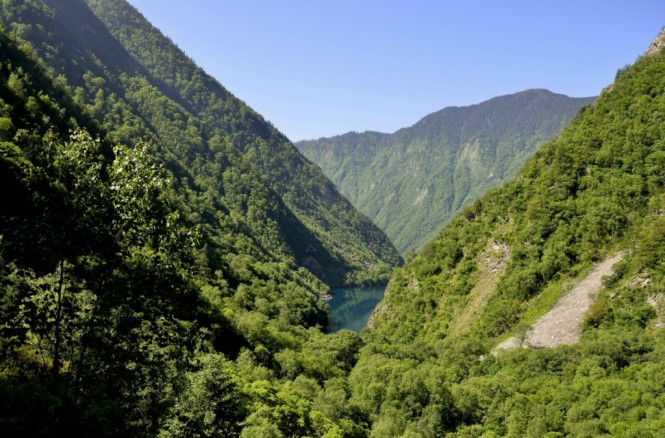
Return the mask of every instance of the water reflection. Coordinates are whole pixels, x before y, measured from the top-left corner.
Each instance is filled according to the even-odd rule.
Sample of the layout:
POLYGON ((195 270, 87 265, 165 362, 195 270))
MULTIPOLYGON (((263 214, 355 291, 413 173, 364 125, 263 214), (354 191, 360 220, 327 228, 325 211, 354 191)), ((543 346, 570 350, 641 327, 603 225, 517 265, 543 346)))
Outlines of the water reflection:
POLYGON ((328 326, 325 331, 328 333, 333 333, 342 329, 347 329, 359 332, 366 324, 372 312, 378 303, 383 297, 386 286, 372 286, 370 287, 354 287, 333 289, 331 292, 333 298, 329 303, 331 308, 328 317, 328 326))

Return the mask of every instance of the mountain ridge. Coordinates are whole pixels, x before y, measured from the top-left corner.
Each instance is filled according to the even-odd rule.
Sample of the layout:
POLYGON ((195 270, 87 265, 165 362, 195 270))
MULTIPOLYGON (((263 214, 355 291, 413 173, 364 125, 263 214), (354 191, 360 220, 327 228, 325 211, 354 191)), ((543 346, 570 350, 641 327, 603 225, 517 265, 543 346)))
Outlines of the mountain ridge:
MULTIPOLYGON (((399 256, 383 232, 348 202, 316 167, 303 157, 288 140, 268 122, 225 89, 218 81, 208 75, 128 3, 120 1, 107 2, 47 0, 26 2, 22 13, 11 7, 7 7, 3 21, 21 31, 16 34, 32 44, 36 52, 56 76, 61 75, 76 92, 75 97, 106 125, 113 141, 128 143, 138 137, 151 137, 162 148, 167 163, 176 176, 196 191, 211 191, 231 199, 234 204, 264 222, 270 238, 286 239, 288 248, 298 263, 332 286, 385 282, 391 267, 400 264, 399 256), (226 193, 221 172, 233 172, 228 165, 253 174, 256 181, 242 183, 265 186, 247 198, 241 189, 235 193, 226 193), (256 208, 249 209, 248 201, 254 205, 264 203, 284 203, 275 207, 272 217, 256 208), (59 42, 57 46, 48 44, 53 38, 59 42), (266 195, 277 199, 260 201, 266 195)), ((192 212, 205 220, 206 215, 192 212)), ((242 179, 233 179, 235 185, 242 179)))
MULTIPOLYGON (((493 188, 465 207, 419 253, 394 272, 367 329, 324 334, 327 286, 298 262, 294 240, 309 252, 323 256, 335 247, 359 267, 369 260, 356 250, 330 216, 296 216, 291 209, 299 202, 332 203, 337 196, 320 185, 307 186, 286 204, 283 191, 270 181, 272 145, 287 157, 292 149, 260 140, 247 123, 260 120, 234 110, 237 101, 219 102, 230 136, 167 96, 158 81, 167 76, 140 71, 122 48, 109 40, 108 50, 119 62, 111 66, 100 42, 86 41, 85 26, 107 39, 106 26, 84 10, 57 24, 50 8, 38 0, 4 0, 0 16, 0 88, 0 414, 0 436, 190 437, 451 438, 601 436, 660 438, 665 427, 665 188, 665 54, 659 50, 622 69, 592 105, 584 105, 559 135, 539 147, 501 187, 493 188), (548 330, 560 310, 576 309, 563 332, 567 345, 541 344, 492 353, 497 343, 510 338, 529 341, 529 328, 544 322, 548 330), (313 235, 317 226, 328 227, 330 241, 313 235), (234 143, 248 140, 243 153, 234 143)), ((489 130, 464 150, 467 168, 494 135, 512 145, 527 123, 506 130, 489 130)), ((459 122, 450 136, 458 136, 487 122, 482 114, 461 118, 457 109, 448 116, 459 122)), ((201 89, 187 76, 177 90, 195 104, 201 89)), ((401 144, 404 169, 432 164, 405 161, 420 143, 401 144)), ((409 204, 426 202, 434 189, 419 186, 409 204)), ((111 8, 103 10, 123 28, 133 28, 111 8)), ((154 47, 149 33, 126 43, 154 47)), ((343 219, 360 236, 365 222, 343 219)), ((493 108, 505 119, 515 113, 500 105, 493 108)), ((125 3, 109 0, 98 7, 127 7, 125 3)), ((85 4, 74 0, 65 3, 75 12, 85 4)), ((557 116, 544 124, 554 128, 562 122, 557 116)), ((439 135, 436 125, 422 137, 439 135)), ((169 55, 155 48, 156 60, 169 55)), ((273 132, 262 122, 256 129, 273 132)), ((543 120, 536 111, 529 120, 543 120)))
POLYGON ((460 211, 418 255, 395 272, 364 336, 366 344, 348 379, 354 388, 352 398, 374 415, 371 436, 444 436, 459 437, 502 436, 601 436, 620 435, 657 437, 664 431, 661 376, 665 362, 663 289, 664 265, 665 139, 665 54, 662 50, 639 58, 633 65, 620 69, 613 84, 605 89, 592 105, 583 107, 558 136, 545 144, 502 186, 491 190, 460 211), (554 340, 542 342, 543 331, 538 333, 534 348, 528 346, 532 327, 555 329, 554 340), (568 306, 576 310, 559 331, 553 323, 568 306), (505 339, 518 348, 493 352, 492 348, 505 339), (583 307, 574 302, 579 293, 583 307), (588 292, 596 292, 592 303, 588 292), (651 416, 634 416, 649 411, 651 416))
POLYGON ((402 253, 423 246, 454 213, 488 189, 499 185, 515 172, 528 156, 543 142, 554 136, 582 105, 592 102, 594 98, 572 98, 542 89, 531 89, 498 97, 473 105, 444 108, 425 116, 409 127, 402 128, 390 134, 371 131, 363 133, 347 133, 317 140, 296 142, 296 146, 309 158, 320 166, 346 197, 384 229, 402 253))

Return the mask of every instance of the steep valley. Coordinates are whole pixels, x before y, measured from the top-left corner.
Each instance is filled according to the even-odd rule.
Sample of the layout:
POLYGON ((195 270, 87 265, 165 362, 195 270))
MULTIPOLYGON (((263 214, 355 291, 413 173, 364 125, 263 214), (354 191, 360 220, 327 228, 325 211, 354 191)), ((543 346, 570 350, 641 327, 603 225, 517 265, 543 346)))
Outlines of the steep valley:
POLYGON ((326 170, 340 190, 277 129, 209 76, 125 0, 4 0, 0 9, 0 437, 83 437, 400 438, 579 437, 614 436, 660 438, 665 430, 665 44, 665 28, 636 63, 618 70, 615 81, 595 99, 574 99, 541 90, 530 90, 468 107, 444 109, 395 134, 355 133, 299 146, 326 170), (398 202, 389 209, 375 206, 365 216, 344 197, 346 190, 356 205, 381 191, 380 201, 398 202), (404 264, 388 236, 398 236, 398 249, 423 248, 404 264), (344 299, 328 303, 332 286, 372 286, 331 291, 344 299), (388 237, 370 218, 386 227, 388 237))

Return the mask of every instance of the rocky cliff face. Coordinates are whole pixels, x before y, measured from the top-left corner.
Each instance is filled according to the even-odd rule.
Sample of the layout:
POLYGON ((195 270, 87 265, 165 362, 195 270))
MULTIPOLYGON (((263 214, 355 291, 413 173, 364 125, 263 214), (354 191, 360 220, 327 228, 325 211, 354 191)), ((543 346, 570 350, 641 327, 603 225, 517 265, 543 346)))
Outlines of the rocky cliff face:
POLYGON ((665 26, 652 42, 644 54, 646 56, 656 53, 663 49, 665 46, 665 26))

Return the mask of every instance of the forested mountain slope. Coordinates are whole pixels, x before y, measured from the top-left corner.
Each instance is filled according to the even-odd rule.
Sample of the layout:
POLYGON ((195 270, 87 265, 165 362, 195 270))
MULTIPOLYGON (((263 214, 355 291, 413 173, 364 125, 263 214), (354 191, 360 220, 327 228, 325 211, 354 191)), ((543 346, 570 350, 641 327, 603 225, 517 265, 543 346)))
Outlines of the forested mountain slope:
MULTIPOLYGON (((327 307, 319 296, 326 286, 296 262, 274 223, 290 214, 277 196, 262 185, 256 171, 229 145, 215 152, 216 159, 223 157, 224 196, 212 191, 205 181, 197 181, 155 135, 151 144, 127 135, 127 144, 111 122, 101 123, 96 117, 107 113, 80 104, 63 77, 53 77, 28 44, 0 28, 0 319, 0 435, 4 437, 102 436, 173 437, 212 436, 280 436, 281 432, 302 435, 312 430, 311 405, 318 396, 316 426, 325 431, 344 415, 332 415, 334 400, 325 399, 324 386, 335 389, 335 381, 348 373, 361 342, 351 331, 325 336, 313 325, 325 323, 327 307), (261 202, 261 210, 245 204, 247 197, 261 202)), ((133 116, 126 104, 118 104, 141 135, 145 121, 133 116)))
MULTIPOLYGON (((72 87, 76 102, 85 107, 100 121, 112 141, 128 143, 138 138, 152 138, 159 147, 159 157, 176 176, 177 194, 187 197, 188 219, 199 222, 210 234, 210 242, 223 240, 214 216, 225 208, 215 203, 227 204, 249 216, 257 242, 267 251, 281 250, 330 285, 384 281, 391 267, 399 263, 399 257, 384 233, 342 197, 316 166, 303 158, 285 137, 198 67, 132 7, 122 0, 96 2, 48 0, 6 3, 1 10, 2 20, 13 35, 31 43, 36 54, 54 75, 72 87)), ((218 252, 211 250, 208 255, 214 258, 218 252)))
POLYGON ((584 107, 559 137, 543 146, 503 188, 491 190, 457 215, 421 253, 392 276, 384 299, 373 315, 372 329, 365 333, 366 344, 349 378, 352 397, 372 419, 372 436, 449 436, 464 437, 497 436, 625 436, 658 437, 665 431, 665 348, 664 317, 665 264, 665 52, 656 50, 618 72, 616 82, 604 90, 592 106, 584 107), (555 305, 559 297, 582 282, 590 282, 588 274, 601 262, 603 267, 614 264, 613 273, 602 280, 602 285, 583 321, 581 339, 573 345, 539 349, 520 349, 488 355, 493 346, 512 335, 528 340, 530 326, 555 305))
POLYGON ((357 208, 364 212, 384 230, 402 253, 411 248, 419 249, 427 242, 463 207, 482 195, 490 188, 498 186, 512 176, 543 142, 555 136, 583 105, 592 102, 594 98, 573 98, 543 90, 528 90, 519 93, 494 98, 478 104, 465 107, 450 107, 428 115, 412 126, 390 134, 372 132, 350 133, 330 138, 299 142, 295 145, 324 171, 357 208))
MULTIPOLYGON (((326 286, 298 263, 284 228, 309 235, 278 192, 271 190, 260 170, 219 131, 219 144, 199 134, 209 126, 191 113, 175 91, 168 96, 152 83, 159 83, 117 45, 106 47, 119 62, 107 65, 92 51, 68 43, 95 45, 109 36, 98 26, 81 42, 57 26, 44 27, 54 12, 38 2, 3 2, 1 15, 23 17, 0 29, 0 322, 0 436, 191 437, 376 437, 607 436, 660 437, 665 427, 665 53, 657 46, 627 69, 553 141, 545 144, 503 188, 492 190, 457 215, 421 253, 392 276, 385 299, 362 337, 348 330, 325 336, 315 325, 324 323, 326 307, 318 295, 326 286), (583 323, 578 344, 537 350, 525 348, 490 355, 491 348, 514 334, 519 337, 562 296, 615 256, 622 259, 605 280, 583 323), (83 74, 83 85, 71 84, 62 72, 83 74), (90 74, 80 68, 84 60, 94 60, 90 74), (47 35, 29 45, 22 36, 47 35), (49 59, 50 52, 70 59, 49 59)), ((80 1, 60 5, 78 19, 67 23, 86 28, 80 1)))

